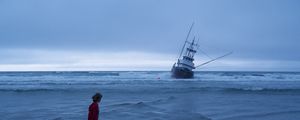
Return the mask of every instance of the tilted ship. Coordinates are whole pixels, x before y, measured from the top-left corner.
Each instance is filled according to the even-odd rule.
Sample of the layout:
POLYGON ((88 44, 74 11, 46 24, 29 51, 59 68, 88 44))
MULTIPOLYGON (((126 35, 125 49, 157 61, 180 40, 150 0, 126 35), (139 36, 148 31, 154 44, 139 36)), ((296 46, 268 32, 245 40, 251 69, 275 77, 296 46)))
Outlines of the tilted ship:
POLYGON ((174 64, 171 71, 172 73, 172 77, 175 78, 193 78, 194 74, 193 69, 195 69, 195 66, 193 62, 194 60, 194 56, 197 51, 198 44, 199 43, 195 44, 195 36, 192 41, 193 42, 189 42, 188 39, 191 31, 193 27, 194 23, 193 23, 189 30, 189 31, 184 44, 181 51, 178 59, 176 63, 174 63, 174 64), (189 47, 186 47, 187 46, 189 47))
POLYGON ((174 78, 193 78, 194 76, 194 74, 193 69, 197 69, 196 68, 204 65, 216 60, 224 57, 232 53, 233 52, 228 53, 224 55, 210 60, 199 65, 195 66, 194 61, 194 56, 196 53, 198 48, 199 48, 198 44, 198 40, 196 44, 195 41, 195 37, 190 41, 188 40, 189 38, 190 33, 193 27, 194 23, 193 23, 189 30, 189 31, 184 44, 182 48, 178 59, 177 62, 174 63, 171 71, 173 79, 174 78))

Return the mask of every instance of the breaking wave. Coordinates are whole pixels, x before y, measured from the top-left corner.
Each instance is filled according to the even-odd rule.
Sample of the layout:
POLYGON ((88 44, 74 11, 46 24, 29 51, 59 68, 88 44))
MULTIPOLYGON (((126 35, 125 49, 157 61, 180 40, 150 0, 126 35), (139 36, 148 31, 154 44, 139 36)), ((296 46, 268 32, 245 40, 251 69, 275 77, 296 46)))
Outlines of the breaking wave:
POLYGON ((107 72, 91 71, 89 72, 0 72, 0 91, 14 91, 18 92, 31 91, 65 91, 70 90, 101 89, 108 90, 115 89, 127 91, 133 91, 138 88, 142 91, 175 92, 186 92, 209 91, 219 91, 232 92, 236 91, 249 92, 261 91, 278 92, 300 92, 300 73, 296 72, 195 72, 195 79, 172 79, 169 72, 159 71, 153 71, 133 72, 135 71, 107 72))

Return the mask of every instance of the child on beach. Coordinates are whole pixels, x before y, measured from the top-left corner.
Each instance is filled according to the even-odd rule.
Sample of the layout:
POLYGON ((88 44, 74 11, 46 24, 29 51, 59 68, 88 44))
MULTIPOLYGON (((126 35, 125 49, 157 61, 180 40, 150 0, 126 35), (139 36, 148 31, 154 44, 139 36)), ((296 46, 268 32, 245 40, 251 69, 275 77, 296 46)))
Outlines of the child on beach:
POLYGON ((93 99, 93 103, 89 106, 89 109, 88 120, 98 120, 99 114, 99 108, 98 104, 101 100, 102 99, 102 95, 101 93, 97 93, 91 98, 93 99))

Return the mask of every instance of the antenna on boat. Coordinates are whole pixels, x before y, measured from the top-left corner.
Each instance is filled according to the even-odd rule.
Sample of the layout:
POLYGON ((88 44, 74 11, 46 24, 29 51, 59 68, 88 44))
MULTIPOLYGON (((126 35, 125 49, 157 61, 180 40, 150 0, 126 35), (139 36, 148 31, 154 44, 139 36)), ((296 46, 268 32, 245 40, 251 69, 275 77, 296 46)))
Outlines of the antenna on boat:
POLYGON ((196 45, 198 50, 199 47, 199 42, 200 38, 198 38, 196 45))
POLYGON ((208 61, 197 66, 194 68, 197 68, 201 66, 205 65, 216 60, 220 59, 229 55, 233 53, 234 52, 230 52, 226 54, 221 56, 208 61))
POLYGON ((182 48, 179 56, 178 59, 180 59, 180 57, 181 57, 186 44, 189 37, 191 31, 194 25, 194 21, 191 26, 187 35, 186 39, 182 48))

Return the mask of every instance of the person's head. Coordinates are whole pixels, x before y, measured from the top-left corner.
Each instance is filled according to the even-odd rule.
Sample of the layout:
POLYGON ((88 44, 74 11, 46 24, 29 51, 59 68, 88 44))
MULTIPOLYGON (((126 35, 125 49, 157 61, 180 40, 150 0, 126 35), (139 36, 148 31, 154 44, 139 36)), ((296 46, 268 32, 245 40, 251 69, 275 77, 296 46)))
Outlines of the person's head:
POLYGON ((97 93, 92 97, 94 103, 95 102, 100 102, 102 98, 102 94, 101 93, 97 93))

